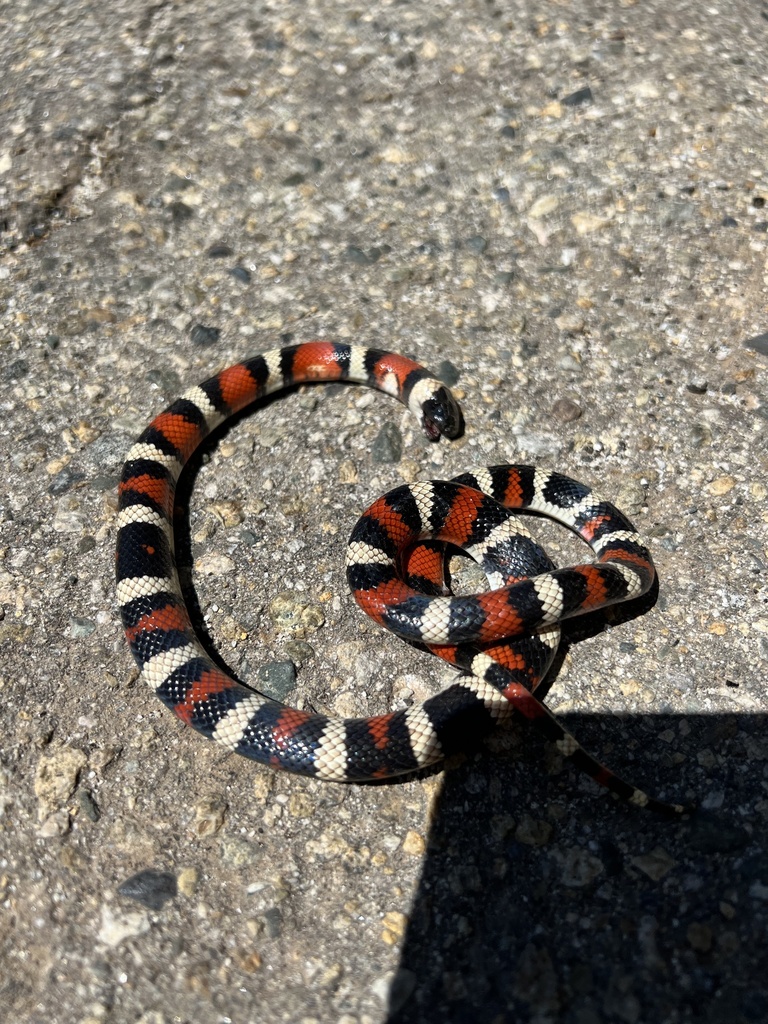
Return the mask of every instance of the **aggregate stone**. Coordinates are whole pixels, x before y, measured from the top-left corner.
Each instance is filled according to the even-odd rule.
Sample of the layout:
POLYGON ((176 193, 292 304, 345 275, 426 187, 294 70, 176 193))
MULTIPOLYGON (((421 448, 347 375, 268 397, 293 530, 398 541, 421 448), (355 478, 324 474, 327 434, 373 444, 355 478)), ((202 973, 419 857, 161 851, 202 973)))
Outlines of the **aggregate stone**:
POLYGON ((101 818, 101 811, 93 797, 86 789, 78 789, 77 796, 79 805, 83 812, 91 821, 96 822, 101 818))
POLYGON ((61 496, 86 479, 86 473, 70 467, 66 467, 55 474, 53 479, 48 488, 49 493, 55 496, 61 496))
POLYGON ((435 369, 436 375, 443 383, 450 387, 455 386, 459 381, 461 373, 460 369, 453 364, 450 360, 442 360, 435 369))
POLYGON ((110 906, 104 906, 102 910, 100 927, 97 934, 98 942, 108 947, 117 947, 127 939, 134 938, 144 934, 150 930, 149 916, 144 912, 122 912, 110 906))
POLYGON ((365 252, 357 246, 351 244, 346 247, 345 256, 348 261, 356 265, 364 267, 370 266, 376 261, 375 257, 365 252))
POLYGON ((267 695, 278 701, 283 701, 296 685, 296 668, 292 661, 283 661, 281 662, 271 662, 261 665, 258 670, 259 689, 267 695))
POLYGON ((296 640, 287 641, 284 646, 286 652, 290 657, 294 665, 300 666, 314 658, 316 653, 314 648, 310 644, 303 640, 296 639, 296 640))
POLYGON ((161 910, 165 903, 177 895, 177 881, 175 876, 169 873, 152 869, 144 869, 129 877, 117 887, 117 891, 119 895, 136 901, 153 910, 161 910))
POLYGON ((631 862, 653 881, 659 881, 675 867, 675 861, 663 848, 657 847, 647 853, 637 855, 631 858, 631 862))
POLYGON ((92 620, 76 616, 70 616, 70 633, 73 638, 82 639, 92 634, 97 629, 97 624, 92 620))
POLYGON ((394 423, 385 423, 372 443, 371 448, 371 461, 376 464, 389 464, 399 462, 402 456, 403 445, 401 432, 394 423))
POLYGON ((290 633, 294 637, 300 638, 321 628, 325 621, 325 617, 321 608, 300 592, 284 591, 277 595, 270 601, 268 609, 270 617, 278 629, 290 633))
POLYGON ((576 107, 592 103, 594 98, 590 87, 586 86, 567 95, 561 101, 564 107, 576 107))
POLYGON ((88 762, 84 752, 76 748, 64 747, 52 750, 39 759, 35 776, 34 791, 38 801, 38 817, 41 822, 55 811, 60 810, 60 805, 67 800, 74 790, 79 774, 88 762))
POLYGON ((252 276, 250 271, 246 268, 238 265, 230 269, 229 274, 244 285, 250 283, 252 276))
POLYGON ((488 240, 481 235, 473 235, 466 239, 465 245, 466 243, 466 247, 479 255, 484 254, 488 247, 488 240))
POLYGON ((570 888, 578 888, 589 885, 604 872, 604 865, 600 859, 586 850, 577 847, 566 850, 557 858, 561 867, 563 884, 570 888))
POLYGON ((747 339, 744 343, 745 347, 753 350, 763 355, 768 355, 768 332, 747 339))
POLYGON ((208 325, 200 324, 195 324, 190 331, 190 337, 192 342, 203 347, 212 346, 219 340, 221 333, 220 328, 208 325))
POLYGON ((210 258, 222 258, 234 255, 234 251, 225 243, 217 243, 208 248, 206 255, 210 258))

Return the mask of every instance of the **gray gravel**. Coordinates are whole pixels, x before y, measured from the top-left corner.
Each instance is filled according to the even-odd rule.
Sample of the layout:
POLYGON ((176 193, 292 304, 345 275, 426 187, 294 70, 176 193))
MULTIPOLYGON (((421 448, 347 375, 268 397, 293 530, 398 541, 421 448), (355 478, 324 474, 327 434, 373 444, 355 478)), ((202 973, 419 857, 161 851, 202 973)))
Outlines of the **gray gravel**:
MULTIPOLYGON (((768 1017, 765 946, 768 929, 768 583, 768 356, 768 7, 748 0, 713 5, 599 0, 565 3, 276 3, 18 2, 0 19, 0 287, 3 485, 0 489, 0 812, 0 997, 7 1020, 44 1024, 529 1022, 533 1024, 762 1024, 768 1017), (243 679, 266 679, 297 703, 346 715, 374 713, 426 698, 452 674, 363 621, 343 585, 343 544, 361 509, 390 486, 494 462, 536 461, 594 484, 632 514, 651 542, 661 581, 657 601, 573 626, 547 698, 589 749, 653 793, 701 803, 693 820, 675 825, 615 804, 519 723, 440 772, 388 786, 326 786, 255 768, 186 732, 138 681, 116 614, 112 574, 116 475, 132 437, 177 393, 233 361, 278 344, 321 336, 395 348, 456 379, 468 429, 459 442, 430 447, 406 412, 381 395, 338 386, 300 391, 263 406, 211 444, 185 489, 191 506, 180 544, 212 648, 243 679)), ((576 540, 543 530, 556 561, 581 557, 576 540)))

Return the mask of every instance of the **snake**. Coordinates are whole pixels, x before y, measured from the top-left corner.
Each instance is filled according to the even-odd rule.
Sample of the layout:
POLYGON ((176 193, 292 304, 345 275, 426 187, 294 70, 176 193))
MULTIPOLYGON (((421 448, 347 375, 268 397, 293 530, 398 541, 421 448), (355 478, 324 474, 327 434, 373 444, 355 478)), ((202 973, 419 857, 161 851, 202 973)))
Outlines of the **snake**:
POLYGON ((373 502, 351 533, 346 554, 346 576, 356 602, 373 620, 410 643, 427 649, 463 671, 453 683, 427 700, 373 717, 344 719, 289 707, 245 685, 214 661, 195 632, 180 583, 173 524, 177 483, 184 467, 206 437, 234 415, 268 395, 305 383, 345 381, 367 385, 395 398, 417 416, 428 440, 455 439, 463 432, 463 415, 449 387, 413 359, 380 349, 328 341, 312 341, 268 350, 225 369, 185 393, 151 421, 126 454, 118 489, 116 556, 117 599, 127 642, 147 685, 179 719, 223 748, 274 768, 329 781, 362 782, 403 776, 434 765, 466 745, 467 736, 484 734, 519 712, 580 770, 625 802, 677 815, 686 808, 656 799, 613 773, 585 750, 534 692, 554 660, 563 620, 641 596, 650 589, 656 575, 650 552, 627 517, 586 485, 539 466, 491 465, 452 479, 404 484, 373 502), (520 522, 519 510, 546 516, 568 527, 590 545, 595 561, 558 569, 520 522), (458 549, 480 564, 491 588, 475 595, 453 595, 447 558, 458 549))

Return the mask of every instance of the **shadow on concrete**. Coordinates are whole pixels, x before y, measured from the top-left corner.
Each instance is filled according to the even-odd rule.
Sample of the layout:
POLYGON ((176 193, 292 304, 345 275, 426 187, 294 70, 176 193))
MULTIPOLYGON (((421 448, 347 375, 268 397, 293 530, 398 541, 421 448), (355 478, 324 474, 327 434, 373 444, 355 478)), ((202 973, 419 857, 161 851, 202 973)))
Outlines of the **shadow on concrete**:
POLYGON ((428 850, 391 994, 387 1024, 513 1024, 661 1024, 694 1021, 706 1024, 746 1024, 768 1021, 768 961, 765 956, 768 919, 768 810, 764 771, 768 749, 765 716, 650 716, 646 718, 570 715, 562 719, 588 750, 649 792, 667 799, 699 799, 703 806, 685 821, 671 821, 619 803, 579 775, 523 725, 489 741, 497 750, 480 752, 447 772, 428 840, 428 850))

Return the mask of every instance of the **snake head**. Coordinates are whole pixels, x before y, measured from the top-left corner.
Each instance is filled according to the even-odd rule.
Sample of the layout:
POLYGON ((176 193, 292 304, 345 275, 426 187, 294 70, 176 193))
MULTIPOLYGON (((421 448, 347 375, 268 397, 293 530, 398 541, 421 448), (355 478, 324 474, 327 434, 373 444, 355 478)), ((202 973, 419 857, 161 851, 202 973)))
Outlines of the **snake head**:
POLYGON ((442 435, 452 440, 459 436, 463 427, 463 419, 459 406, 448 388, 441 386, 427 399, 422 404, 422 426, 427 437, 433 441, 437 441, 442 435))

